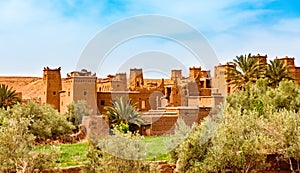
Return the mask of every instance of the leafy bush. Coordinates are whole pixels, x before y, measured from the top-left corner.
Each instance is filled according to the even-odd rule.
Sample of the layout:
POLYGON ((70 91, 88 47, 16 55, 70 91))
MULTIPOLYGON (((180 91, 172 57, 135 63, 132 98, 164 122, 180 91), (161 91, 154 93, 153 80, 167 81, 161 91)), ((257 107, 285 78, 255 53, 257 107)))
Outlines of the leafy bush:
POLYGON ((129 125, 127 124, 122 123, 124 122, 120 122, 120 123, 121 124, 115 125, 114 129, 113 127, 114 131, 119 131, 117 132, 125 133, 129 132, 129 125))
POLYGON ((292 81, 283 81, 279 83, 279 87, 275 88, 268 87, 268 79, 259 79, 255 85, 247 83, 245 90, 236 91, 236 92, 226 97, 226 101, 230 106, 236 109, 240 109, 241 111, 246 110, 255 110, 261 113, 265 112, 263 109, 268 107, 272 107, 276 110, 284 109, 288 110, 292 110, 298 112, 300 108, 300 86, 292 81))
POLYGON ((62 115, 50 105, 46 104, 42 105, 40 105, 34 102, 29 102, 28 105, 22 104, 16 105, 12 108, 7 110, 0 110, 3 113, 8 117, 14 116, 14 114, 19 114, 22 118, 31 120, 30 121, 28 125, 29 131, 29 132, 35 136, 41 138, 47 138, 54 139, 59 136, 67 133, 71 132, 74 127, 71 123, 67 121, 65 117, 62 115))
POLYGON ((137 172, 154 172, 158 171, 158 167, 154 165, 151 165, 145 161, 146 157, 145 152, 145 148, 144 143, 141 142, 142 137, 137 134, 133 134, 129 132, 125 134, 114 130, 115 135, 111 136, 108 136, 104 138, 99 140, 97 144, 90 143, 89 148, 88 154, 89 162, 84 168, 90 172, 122 172, 126 173, 137 172))
POLYGON ((76 128, 76 130, 78 130, 78 126, 82 123, 83 116, 87 116, 91 115, 91 111, 87 109, 86 101, 82 100, 79 101, 75 103, 73 102, 67 106, 67 112, 65 116, 66 116, 68 121, 72 123, 76 128))
POLYGON ((59 136, 65 134, 70 133, 74 127, 71 123, 67 121, 65 116, 62 115, 50 105, 46 104, 40 105, 36 103, 32 102, 31 102, 27 105, 18 105, 24 109, 22 117, 32 118, 32 120, 29 127, 31 133, 38 137, 54 139, 59 136))
POLYGON ((55 158, 59 156, 59 151, 55 148, 45 151, 36 151, 34 147, 34 142, 35 138, 28 128, 28 127, 33 119, 29 117, 23 117, 22 115, 25 107, 19 106, 14 106, 13 110, 5 111, 0 111, 0 119, 2 119, 2 126, 0 126, 0 148, 1 152, 0 159, 0 172, 9 172, 13 171, 22 172, 34 172, 35 169, 41 169, 47 167, 51 167, 55 166, 55 158))
POLYGON ((221 172, 229 169, 235 172, 252 172, 259 171, 270 166, 265 162, 268 154, 276 154, 282 156, 278 158, 291 164, 291 172, 295 169, 292 165, 291 158, 295 159, 300 166, 300 115, 299 111, 300 103, 299 99, 300 97, 299 86, 289 81, 284 81, 280 83, 278 88, 269 88, 265 80, 259 80, 255 86, 246 86, 246 90, 237 92, 229 96, 221 111, 208 117, 198 126, 194 127, 189 135, 179 147, 175 151, 174 158, 177 160, 179 172, 221 172))

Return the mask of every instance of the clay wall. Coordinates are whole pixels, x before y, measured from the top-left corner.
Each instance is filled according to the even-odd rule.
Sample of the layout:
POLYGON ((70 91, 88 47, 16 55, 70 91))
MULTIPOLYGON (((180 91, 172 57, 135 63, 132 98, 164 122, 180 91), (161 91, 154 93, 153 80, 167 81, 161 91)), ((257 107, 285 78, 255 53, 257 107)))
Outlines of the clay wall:
POLYGON ((142 88, 144 84, 143 74, 142 69, 138 69, 134 68, 135 69, 130 69, 130 75, 129 80, 130 86, 130 90, 133 90, 142 88))
POLYGON ((53 107, 59 111, 60 111, 60 98, 59 93, 62 89, 62 84, 61 79, 60 68, 55 69, 51 69, 47 67, 43 69, 43 93, 41 99, 42 103, 45 103, 53 105, 53 107))
POLYGON ((187 125, 191 126, 195 123, 201 123, 204 117, 208 116, 211 110, 211 108, 203 107, 199 108, 183 107, 165 107, 167 108, 160 109, 156 111, 152 110, 148 112, 143 115, 143 119, 149 124, 145 126, 142 126, 140 130, 142 133, 142 135, 149 136, 156 136, 170 134, 174 133, 175 124, 176 124, 178 117, 181 117, 187 125))
POLYGON ((212 80, 212 87, 214 88, 218 88, 218 92, 222 93, 220 94, 224 96, 228 95, 227 94, 227 91, 229 86, 228 86, 226 81, 226 77, 225 72, 226 74, 226 69, 225 65, 219 65, 214 67, 214 76, 212 80))
POLYGON ((172 134, 175 127, 176 126, 174 126, 177 121, 178 117, 176 114, 177 113, 172 113, 168 115, 163 114, 159 115, 154 115, 148 116, 145 118, 147 121, 147 122, 151 123, 149 130, 150 134, 147 135, 152 136, 158 136, 163 135, 172 134))
POLYGON ((99 114, 96 101, 97 101, 96 86, 96 82, 97 78, 96 76, 91 74, 91 72, 87 72, 86 70, 81 70, 83 71, 77 72, 78 71, 71 72, 71 75, 68 74, 68 78, 65 80, 64 85, 64 90, 60 92, 61 98, 60 104, 61 108, 63 114, 67 111, 67 105, 71 104, 73 102, 77 102, 83 100, 85 101, 87 105, 87 109, 90 110, 92 115, 96 115, 99 114))
POLYGON ((183 79, 182 78, 182 70, 172 70, 171 73, 171 80, 175 81, 183 79))
POLYGON ((72 87, 71 92, 73 97, 73 101, 76 102, 81 100, 85 100, 87 105, 87 109, 92 110, 92 114, 94 115, 98 114, 96 100, 97 100, 96 89, 96 77, 92 76, 91 77, 85 76, 77 76, 72 78, 72 87))
MULTIPOLYGON (((114 91, 116 92, 97 92, 97 105, 100 112, 100 113, 104 113, 105 109, 103 108, 106 106, 112 106, 111 101, 121 97, 124 97, 131 100, 134 105, 136 102, 136 107, 138 111, 145 112, 151 109, 150 101, 149 100, 150 98, 154 100, 156 100, 156 97, 150 97, 151 93, 152 92, 143 91, 145 92, 120 92, 114 91)), ((155 104, 155 101, 152 101, 151 104, 155 104)))

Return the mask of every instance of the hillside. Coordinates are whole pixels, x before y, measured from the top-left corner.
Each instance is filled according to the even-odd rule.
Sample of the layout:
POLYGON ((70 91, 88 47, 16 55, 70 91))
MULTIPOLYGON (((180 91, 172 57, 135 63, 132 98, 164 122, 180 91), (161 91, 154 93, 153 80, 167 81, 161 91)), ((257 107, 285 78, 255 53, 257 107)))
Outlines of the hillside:
POLYGON ((18 92, 22 92, 22 99, 27 99, 40 98, 42 95, 42 78, 36 77, 25 77, 7 76, 0 76, 0 83, 2 83, 7 85, 10 87, 11 87, 18 92))

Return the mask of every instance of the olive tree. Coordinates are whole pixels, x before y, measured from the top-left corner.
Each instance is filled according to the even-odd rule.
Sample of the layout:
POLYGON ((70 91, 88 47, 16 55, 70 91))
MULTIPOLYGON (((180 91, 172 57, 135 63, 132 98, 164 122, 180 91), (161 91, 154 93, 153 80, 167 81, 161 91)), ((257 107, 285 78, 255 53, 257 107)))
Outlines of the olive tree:
POLYGON ((269 154, 273 154, 277 155, 279 160, 285 161, 290 164, 291 171, 299 170, 300 164, 300 115, 299 111, 300 103, 300 93, 299 86, 290 81, 281 81, 278 88, 274 88, 268 87, 268 82, 264 79, 259 79, 255 85, 246 85, 245 90, 236 92, 228 97, 221 111, 206 118, 199 126, 195 126, 189 135, 179 147, 175 151, 179 172, 220 172, 228 170, 236 172, 255 172, 266 169, 269 165, 265 162, 269 154), (292 159, 296 161, 297 165, 293 165, 292 159))
POLYGON ((28 128, 33 120, 31 117, 25 117, 21 115, 24 113, 24 107, 19 106, 15 106, 12 110, 7 111, 3 110, 0 111, 0 119, 2 119, 2 124, 0 127, 0 148, 1 152, 0 157, 0 172, 13 172, 15 171, 24 173, 27 172, 34 172, 35 169, 40 169, 47 168, 55 166, 55 158, 59 157, 59 150, 55 148, 48 150, 36 150, 34 144, 35 137, 28 128))
POLYGON ((85 170, 88 172, 121 172, 125 173, 138 172, 158 172, 159 168, 155 165, 150 165, 145 159, 146 145, 140 140, 144 138, 137 133, 133 133, 129 132, 125 133, 115 130, 113 135, 101 138, 101 139, 94 143, 90 141, 89 146, 89 150, 87 156, 89 158, 88 162, 85 166, 85 170))

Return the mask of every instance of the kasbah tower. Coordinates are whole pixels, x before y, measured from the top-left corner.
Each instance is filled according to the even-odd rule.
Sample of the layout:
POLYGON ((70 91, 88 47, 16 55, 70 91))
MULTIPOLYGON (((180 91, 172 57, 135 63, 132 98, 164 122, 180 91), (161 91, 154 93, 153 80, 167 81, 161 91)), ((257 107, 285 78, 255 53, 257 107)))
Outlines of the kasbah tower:
POLYGON ((42 103, 45 103, 53 105, 53 107, 59 111, 60 111, 60 95, 59 93, 62 89, 61 72, 60 74, 61 69, 60 67, 55 69, 50 69, 49 67, 45 67, 43 71, 43 89, 42 100, 41 98, 42 103))
POLYGON ((97 98, 95 97, 97 96, 96 91, 96 81, 97 79, 96 74, 93 74, 84 69, 80 71, 74 71, 69 74, 67 74, 67 78, 65 80, 63 89, 60 93, 60 112, 63 113, 67 112, 67 105, 71 104, 73 102, 75 103, 79 101, 85 101, 87 105, 87 109, 91 111, 90 114, 94 115, 98 114, 98 110, 96 102, 97 98))
POLYGON ((97 79, 96 74, 92 74, 86 70, 74 71, 69 74, 67 74, 67 78, 63 79, 61 77, 61 67, 52 69, 48 68, 50 67, 45 67, 43 71, 43 94, 41 100, 42 103, 50 104, 51 105, 62 114, 67 113, 68 105, 72 103, 76 103, 79 101, 85 101, 87 105, 87 109, 89 110, 91 114, 95 115, 99 113, 96 102, 97 98, 96 89, 96 81, 97 79))

